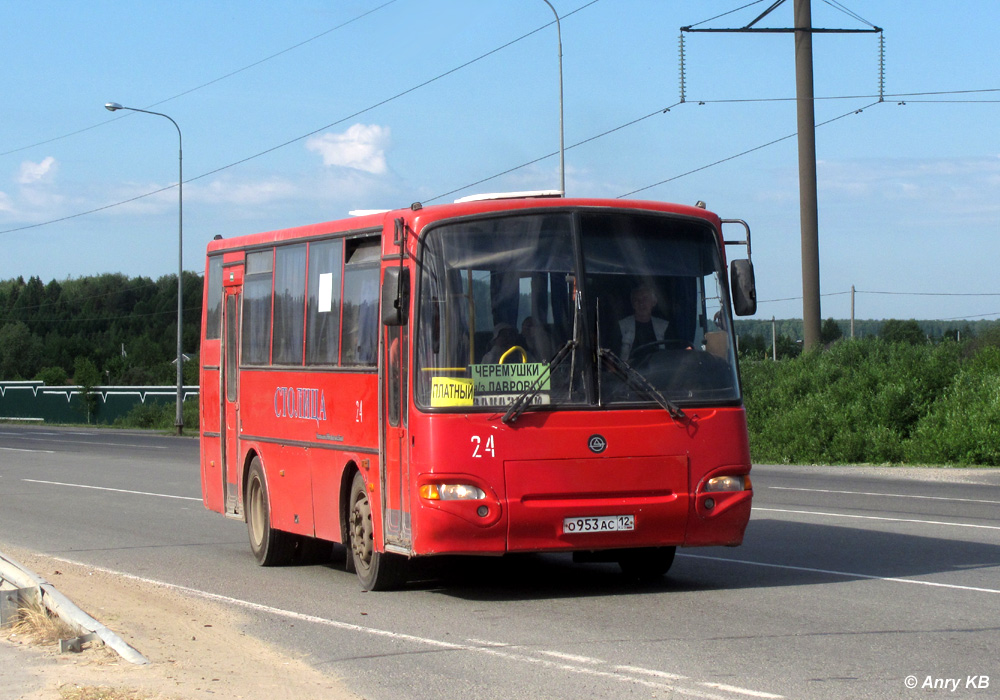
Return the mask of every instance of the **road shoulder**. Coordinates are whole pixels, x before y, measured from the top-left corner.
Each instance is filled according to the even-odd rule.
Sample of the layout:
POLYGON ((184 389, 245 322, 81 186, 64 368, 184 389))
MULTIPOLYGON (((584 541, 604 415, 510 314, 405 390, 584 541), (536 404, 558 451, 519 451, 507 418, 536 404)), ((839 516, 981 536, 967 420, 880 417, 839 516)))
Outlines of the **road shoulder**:
MULTIPOLYGON (((63 697, 60 687, 93 686, 137 689, 150 698, 182 698, 194 700, 223 697, 250 700, 277 700, 316 697, 349 700, 356 698, 336 679, 242 632, 246 614, 219 603, 190 597, 174 590, 4 545, 3 550, 56 587, 79 607, 111 629, 151 661, 146 667, 125 662, 108 648, 88 649, 80 654, 58 654, 58 648, 39 648, 10 637, 8 629, 0 633, 0 658, 18 663, 3 685, 15 680, 20 690, 14 697, 30 700, 55 700, 63 697)), ((0 692, 0 700, 8 697, 0 692)))

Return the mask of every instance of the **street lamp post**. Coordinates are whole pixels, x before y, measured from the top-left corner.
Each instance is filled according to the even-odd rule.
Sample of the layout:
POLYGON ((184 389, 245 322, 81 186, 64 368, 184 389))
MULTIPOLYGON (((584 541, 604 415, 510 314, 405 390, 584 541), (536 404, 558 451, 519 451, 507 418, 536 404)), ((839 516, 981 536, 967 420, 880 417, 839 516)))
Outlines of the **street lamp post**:
POLYGON ((177 130, 179 142, 178 155, 179 166, 178 189, 178 263, 177 296, 176 383, 176 406, 175 425, 178 435, 182 435, 183 425, 183 354, 182 350, 183 334, 183 183, 183 174, 182 137, 180 128, 176 121, 166 114, 135 108, 123 106, 113 102, 107 102, 104 107, 110 111, 125 110, 160 116, 169 120, 177 130))
POLYGON ((555 15, 557 27, 558 53, 559 63, 559 82, 560 86, 559 105, 560 150, 560 189, 564 196, 566 192, 565 181, 564 138, 563 113, 563 82, 562 59, 561 30, 560 18, 556 10, 548 0, 542 0, 548 5, 555 15))

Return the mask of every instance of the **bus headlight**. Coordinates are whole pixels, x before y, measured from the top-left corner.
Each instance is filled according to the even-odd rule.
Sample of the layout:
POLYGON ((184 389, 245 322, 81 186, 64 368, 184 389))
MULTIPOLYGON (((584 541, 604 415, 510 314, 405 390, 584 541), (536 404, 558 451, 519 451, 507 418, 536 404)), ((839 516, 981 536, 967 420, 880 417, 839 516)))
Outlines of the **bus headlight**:
POLYGON ((710 479, 706 482, 703 491, 706 492, 722 492, 741 491, 746 490, 749 479, 743 476, 719 476, 710 479))
POLYGON ((429 500, 440 500, 444 501, 453 500, 482 500, 486 498, 485 492, 477 487, 469 484, 425 484, 420 487, 419 493, 422 498, 429 500))

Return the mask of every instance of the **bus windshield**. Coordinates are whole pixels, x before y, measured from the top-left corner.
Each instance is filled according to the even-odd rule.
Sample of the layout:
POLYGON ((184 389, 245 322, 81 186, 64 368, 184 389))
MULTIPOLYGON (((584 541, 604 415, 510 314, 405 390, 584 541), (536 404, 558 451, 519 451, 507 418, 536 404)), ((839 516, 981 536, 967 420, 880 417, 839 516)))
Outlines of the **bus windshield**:
POLYGON ((718 240, 708 222, 645 212, 599 209, 562 212, 522 213, 445 223, 427 231, 420 251, 415 356, 415 402, 422 408, 503 411, 529 391, 528 410, 560 407, 733 404, 740 400, 731 333, 731 320, 718 240), (550 364, 562 348, 561 362, 550 364))

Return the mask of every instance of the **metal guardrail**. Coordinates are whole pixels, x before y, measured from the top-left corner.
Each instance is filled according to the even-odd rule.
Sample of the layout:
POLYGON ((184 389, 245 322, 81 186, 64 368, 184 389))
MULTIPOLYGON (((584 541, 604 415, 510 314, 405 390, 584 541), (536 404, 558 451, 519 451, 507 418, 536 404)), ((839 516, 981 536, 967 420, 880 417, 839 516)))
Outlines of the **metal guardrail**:
POLYGON ((118 635, 78 607, 51 584, 0 551, 0 626, 6 625, 16 617, 18 609, 26 602, 33 600, 40 603, 48 610, 80 633, 76 638, 61 641, 61 651, 80 651, 82 644, 99 639, 115 651, 125 660, 133 664, 144 665, 151 663, 142 654, 122 640, 118 635))

